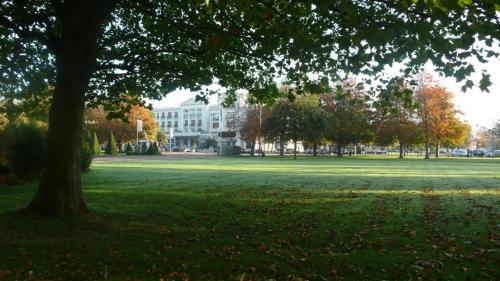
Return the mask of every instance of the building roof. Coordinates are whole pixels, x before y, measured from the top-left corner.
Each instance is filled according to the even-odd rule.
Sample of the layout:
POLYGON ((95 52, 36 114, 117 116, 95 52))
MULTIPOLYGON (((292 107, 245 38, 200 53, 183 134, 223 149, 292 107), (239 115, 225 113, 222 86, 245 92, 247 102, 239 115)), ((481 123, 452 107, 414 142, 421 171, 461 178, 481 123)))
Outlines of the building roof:
POLYGON ((196 98, 190 98, 188 99, 182 103, 181 102, 180 107, 185 106, 189 106, 198 105, 205 106, 205 104, 201 101, 196 101, 196 98))

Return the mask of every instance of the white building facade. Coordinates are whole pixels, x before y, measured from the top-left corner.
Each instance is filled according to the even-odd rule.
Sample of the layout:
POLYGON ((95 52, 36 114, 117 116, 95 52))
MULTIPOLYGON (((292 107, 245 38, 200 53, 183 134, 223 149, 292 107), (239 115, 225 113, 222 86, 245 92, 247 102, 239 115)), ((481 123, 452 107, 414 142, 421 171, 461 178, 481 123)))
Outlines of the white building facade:
POLYGON ((223 97, 220 97, 216 104, 206 104, 201 101, 197 101, 193 98, 188 99, 176 107, 166 107, 153 109, 155 117, 162 131, 167 135, 169 142, 165 148, 173 148, 181 151, 212 147, 215 141, 219 144, 223 144, 236 145, 240 146, 243 144, 240 139, 238 130, 245 108, 245 104, 243 99, 239 99, 233 105, 226 107, 222 106, 223 97))

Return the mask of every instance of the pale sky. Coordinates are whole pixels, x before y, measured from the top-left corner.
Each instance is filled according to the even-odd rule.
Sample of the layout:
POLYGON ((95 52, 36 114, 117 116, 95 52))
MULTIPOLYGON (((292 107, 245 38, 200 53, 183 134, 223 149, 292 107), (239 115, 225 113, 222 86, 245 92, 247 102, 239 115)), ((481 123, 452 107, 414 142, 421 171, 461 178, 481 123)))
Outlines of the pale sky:
POLYGON ((477 87, 469 90, 465 93, 461 92, 461 85, 457 83, 454 78, 441 78, 440 80, 445 87, 455 94, 454 104, 464 113, 463 119, 467 121, 475 131, 479 127, 489 127, 496 121, 500 119, 500 60, 497 60, 482 64, 476 61, 474 64, 477 72, 472 75, 473 80, 477 84, 481 78, 481 74, 480 70, 485 69, 491 76, 492 84, 489 93, 483 92, 477 87))
MULTIPOLYGON (((489 93, 483 92, 477 87, 470 89, 465 93, 461 92, 461 83, 457 83, 454 78, 447 78, 439 77, 434 73, 435 78, 444 86, 449 90, 455 94, 454 102, 458 109, 464 113, 462 119, 468 122, 475 131, 479 127, 490 127, 495 121, 500 119, 500 60, 496 59, 485 64, 480 63, 476 60, 471 60, 477 72, 472 75, 472 79, 477 84, 481 77, 481 70, 485 69, 491 76, 492 83, 489 93)), ((153 107, 164 107, 177 106, 184 101, 189 98, 196 96, 196 94, 188 90, 176 90, 168 95, 160 101, 149 100, 153 107)), ((432 65, 427 64, 425 68, 427 72, 433 73, 432 65)), ((213 104, 216 100, 216 95, 210 98, 213 104)))

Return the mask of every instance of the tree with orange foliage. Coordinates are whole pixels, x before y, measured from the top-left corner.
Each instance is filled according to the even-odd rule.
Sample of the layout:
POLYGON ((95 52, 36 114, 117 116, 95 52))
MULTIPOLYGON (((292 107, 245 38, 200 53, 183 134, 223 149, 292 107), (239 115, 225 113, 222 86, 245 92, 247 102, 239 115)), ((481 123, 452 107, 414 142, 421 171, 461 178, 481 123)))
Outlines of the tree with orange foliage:
POLYGON ((435 145, 436 150, 435 154, 436 158, 439 157, 439 150, 441 145, 458 146, 464 143, 470 129, 469 125, 459 120, 457 116, 460 112, 455 107, 452 101, 454 95, 443 87, 432 83, 431 77, 427 76, 422 84, 417 94, 417 98, 420 104, 420 108, 419 113, 424 127, 424 131, 426 142, 426 159, 430 157, 429 148, 431 144, 435 145))
POLYGON ((136 105, 131 108, 129 113, 125 114, 125 119, 110 119, 107 112, 102 107, 98 107, 93 109, 88 109, 85 114, 86 125, 89 130, 96 132, 100 143, 106 143, 110 132, 112 131, 118 143, 122 144, 136 140, 136 122, 139 117, 143 122, 143 132, 139 132, 139 137, 148 139, 156 142, 156 138, 159 126, 154 117, 153 113, 148 109, 142 106, 136 105))

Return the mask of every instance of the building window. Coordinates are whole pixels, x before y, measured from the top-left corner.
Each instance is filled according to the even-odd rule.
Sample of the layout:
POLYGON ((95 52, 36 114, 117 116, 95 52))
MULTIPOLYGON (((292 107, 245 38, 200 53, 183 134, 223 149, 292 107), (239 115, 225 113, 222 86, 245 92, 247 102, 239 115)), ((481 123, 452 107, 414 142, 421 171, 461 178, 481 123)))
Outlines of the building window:
POLYGON ((178 118, 178 112, 175 112, 174 114, 174 118, 178 118))
POLYGON ((165 113, 163 112, 162 111, 161 117, 164 118, 165 117, 165 113))
POLYGON ((173 118, 172 117, 172 113, 170 112, 168 112, 167 117, 169 119, 173 118))
POLYGON ((175 121, 174 123, 174 127, 177 128, 178 128, 178 121, 175 121))
POLYGON ((227 128, 231 129, 235 129, 236 127, 236 122, 233 120, 229 121, 227 121, 226 124, 227 128))
POLYGON ((198 120, 197 126, 201 127, 202 125, 202 121, 203 120, 199 119, 198 120))
POLYGON ((156 115, 157 120, 158 119, 160 118, 160 114, 158 112, 156 115))
POLYGON ((161 127, 164 128, 165 126, 165 122, 163 120, 161 123, 161 127))
POLYGON ((212 124, 212 128, 216 129, 219 128, 219 123, 217 122, 215 122, 212 124))
POLYGON ((184 122, 184 127, 187 127, 188 126, 188 122, 187 118, 184 122))
POLYGON ((170 121, 168 121, 167 126, 169 128, 171 128, 172 122, 170 121))
POLYGON ((184 119, 188 119, 188 110, 184 110, 184 119))
POLYGON ((215 121, 213 122, 218 121, 219 121, 219 113, 212 113, 212 121, 215 121))
POLYGON ((195 126, 195 121, 197 120, 192 119, 190 123, 190 126, 193 127, 195 126))

